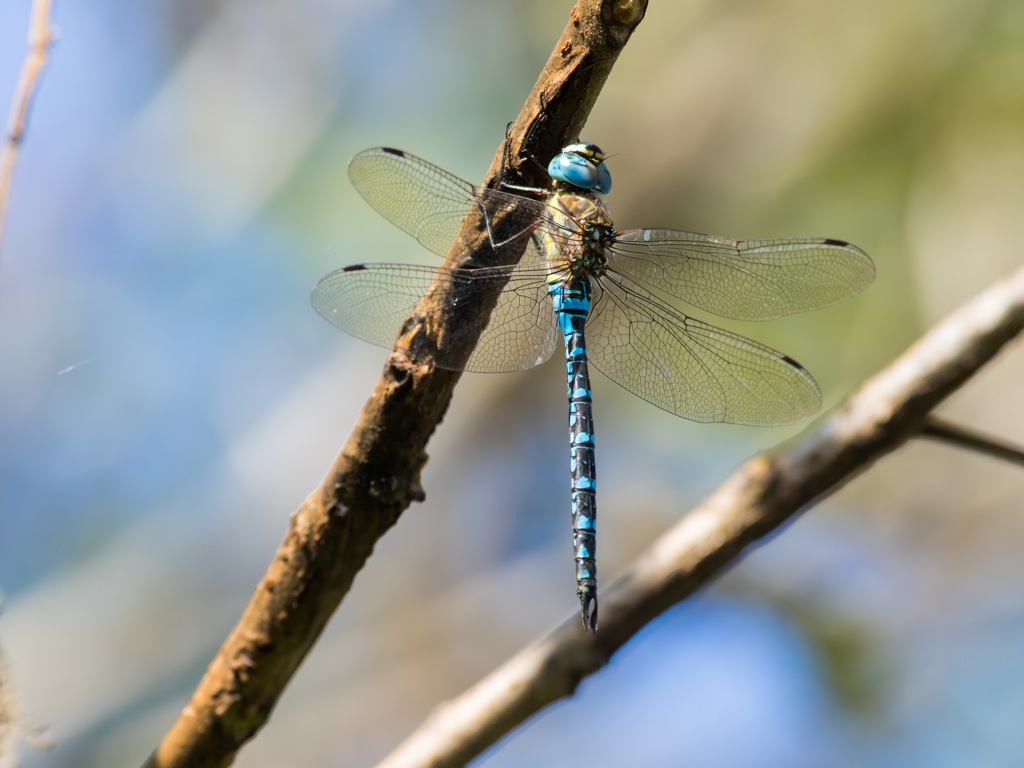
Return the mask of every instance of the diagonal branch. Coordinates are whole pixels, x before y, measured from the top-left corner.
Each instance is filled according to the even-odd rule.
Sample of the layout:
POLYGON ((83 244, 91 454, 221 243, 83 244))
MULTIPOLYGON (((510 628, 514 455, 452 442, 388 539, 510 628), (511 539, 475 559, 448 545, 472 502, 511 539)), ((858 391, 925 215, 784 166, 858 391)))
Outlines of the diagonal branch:
POLYGON ((463 765, 546 705, 571 694, 583 678, 598 671, 638 630, 669 607, 688 597, 741 555, 746 548, 920 433, 933 408, 970 378, 1024 328, 1024 272, 1024 268, 983 292, 932 328, 890 366, 870 380, 839 409, 799 442, 749 461, 636 561, 631 569, 602 592, 602 628, 596 636, 583 632, 575 615, 549 635, 518 654, 472 688, 440 707, 377 768, 444 768, 463 765))
MULTIPOLYGON (((262 727, 284 689, 350 587, 377 542, 411 502, 424 497, 418 476, 426 460, 425 445, 446 410, 459 375, 419 361, 430 361, 431 340, 447 330, 430 327, 429 297, 410 319, 354 431, 323 482, 292 517, 290 529, 236 627, 227 638, 183 712, 147 762, 148 768, 209 768, 231 764, 238 749, 262 727)), ((647 0, 578 0, 567 26, 509 135, 511 165, 505 176, 518 183, 538 183, 537 171, 519 155, 525 137, 529 136, 531 153, 548 158, 570 140, 575 140, 618 55, 646 10, 647 0)), ((469 216, 448 258, 485 264, 488 252, 486 233, 475 230, 469 216)), ((484 184, 496 185, 504 148, 497 152, 484 184)), ((441 323, 486 323, 486 317, 447 317, 441 323)))
POLYGON ((24 62, 9 118, 8 132, 0 161, 0 254, 2 249, 15 167, 26 130, 29 110, 39 79, 48 57, 48 50, 54 39, 54 33, 49 23, 51 0, 34 0, 32 8, 28 39, 29 50, 24 62))

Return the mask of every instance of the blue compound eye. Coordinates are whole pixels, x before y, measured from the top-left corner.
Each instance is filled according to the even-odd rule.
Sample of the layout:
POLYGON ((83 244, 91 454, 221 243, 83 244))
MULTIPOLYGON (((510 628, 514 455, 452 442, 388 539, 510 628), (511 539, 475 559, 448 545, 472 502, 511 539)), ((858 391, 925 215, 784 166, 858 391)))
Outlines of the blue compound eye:
POLYGON ((602 162, 597 168, 598 178, 596 188, 601 194, 606 194, 610 192, 612 185, 612 180, 610 172, 606 165, 602 162))
MULTIPOLYGON (((611 186, 611 174, 604 162, 595 162, 594 153, 589 151, 592 145, 572 145, 554 157, 548 167, 548 173, 555 180, 586 190, 595 190, 603 194, 609 193, 611 186)), ((597 157, 601 157, 598 149, 593 147, 598 152, 597 157)))
POLYGON ((563 152, 553 158, 548 167, 548 172, 551 177, 559 181, 587 190, 596 188, 598 181, 598 172, 594 165, 586 159, 575 154, 563 152))

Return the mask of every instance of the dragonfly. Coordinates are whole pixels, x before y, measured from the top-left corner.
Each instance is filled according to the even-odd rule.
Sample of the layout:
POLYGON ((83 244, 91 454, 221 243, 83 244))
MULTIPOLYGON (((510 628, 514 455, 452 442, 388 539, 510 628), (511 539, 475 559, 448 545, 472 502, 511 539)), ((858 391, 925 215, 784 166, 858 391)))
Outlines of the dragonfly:
POLYGON ((695 421, 778 426, 809 418, 821 408, 821 390, 807 370, 787 354, 687 315, 675 305, 680 301, 718 316, 755 322, 825 307, 855 295, 874 280, 875 266, 864 250, 833 237, 740 240, 671 229, 615 229, 606 201, 612 182, 603 151, 592 143, 566 145, 548 164, 549 188, 476 186, 406 151, 382 146, 357 153, 348 167, 352 184, 375 210, 437 255, 448 255, 466 218, 474 216, 486 233, 482 263, 501 266, 427 266, 369 263, 345 267, 322 277, 311 293, 311 304, 322 317, 352 336, 391 349, 400 329, 429 291, 440 297, 432 313, 491 310, 486 326, 462 321, 436 340, 432 361, 438 367, 469 372, 508 372, 528 369, 550 359, 561 337, 565 349, 569 408, 571 514, 577 591, 584 629, 596 633, 598 618, 596 551, 596 470, 590 365, 627 390, 667 412, 695 421))

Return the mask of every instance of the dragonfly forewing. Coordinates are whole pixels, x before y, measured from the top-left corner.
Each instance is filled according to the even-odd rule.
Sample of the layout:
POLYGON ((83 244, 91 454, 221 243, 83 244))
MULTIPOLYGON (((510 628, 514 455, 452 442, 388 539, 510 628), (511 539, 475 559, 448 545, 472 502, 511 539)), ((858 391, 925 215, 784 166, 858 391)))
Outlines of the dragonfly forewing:
POLYGON ((496 253, 494 259, 486 255, 479 262, 488 266, 535 262, 545 257, 532 235, 538 225, 550 220, 550 212, 545 202, 473 185, 422 159, 400 150, 380 147, 359 152, 348 165, 352 184, 374 209, 434 253, 446 257, 460 232, 467 215, 473 218, 479 230, 486 233, 490 245, 496 253))
POLYGON ((610 261, 611 269, 713 314, 740 320, 766 320, 829 306, 857 294, 873 281, 875 274, 873 262, 862 250, 842 240, 819 238, 797 238, 754 240, 737 240, 670 229, 636 229, 617 234, 610 261))

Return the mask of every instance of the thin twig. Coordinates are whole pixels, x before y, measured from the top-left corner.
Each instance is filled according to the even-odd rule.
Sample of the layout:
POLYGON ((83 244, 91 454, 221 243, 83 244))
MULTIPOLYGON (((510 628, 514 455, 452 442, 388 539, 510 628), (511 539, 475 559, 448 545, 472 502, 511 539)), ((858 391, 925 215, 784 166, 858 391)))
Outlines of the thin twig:
MULTIPOLYGON (((292 517, 291 527, 248 607, 216 656, 185 709, 146 764, 147 768, 211 768, 230 764, 239 748, 259 730, 379 540, 412 501, 424 496, 418 477, 426 460, 425 445, 447 409, 459 374, 430 365, 434 340, 454 331, 465 336, 468 326, 484 327, 489 307, 477 314, 436 312, 438 297, 431 291, 409 322, 350 438, 322 484, 292 517)), ((505 178, 515 183, 537 186, 539 172, 519 153, 525 136, 531 136, 531 152, 546 158, 577 137, 618 55, 645 13, 647 0, 578 0, 569 22, 509 135, 511 167, 505 170, 505 178)), ((469 214, 448 258, 483 265, 496 258, 481 220, 469 214)), ((495 186, 504 154, 504 144, 496 153, 484 184, 495 186)))
POLYGON ((19 703, 14 693, 8 663, 0 646, 0 768, 13 768, 15 764, 15 754, 21 717, 19 703))
POLYGON ((583 679, 599 670, 637 631, 666 609, 689 596, 734 561, 750 546, 919 433, 931 410, 994 357, 1005 344, 1024 329, 1024 268, 994 285, 936 325, 896 361, 861 387, 843 406, 797 443, 747 462, 716 491, 645 552, 626 573, 601 593, 602 625, 596 636, 583 631, 575 614, 550 635, 522 651, 474 687, 439 708, 377 768, 446 768, 463 765, 544 707, 571 694, 583 679))
POLYGON ((17 747, 20 741, 36 749, 49 749, 53 747, 53 741, 40 730, 27 725, 22 710, 14 685, 10 664, 4 653, 0 645, 0 768, 17 768, 17 747))
POLYGON ((49 48, 55 38, 50 22, 51 0, 34 0, 29 24, 28 49, 16 90, 9 118, 8 131, 0 160, 0 256, 2 254, 6 222, 13 182, 14 172, 21 146, 26 134, 28 115, 41 73, 47 61, 49 48))
POLYGON ((926 421, 920 433, 921 437, 947 443, 958 447, 972 450, 1019 465, 1024 466, 1024 448, 1019 447, 981 434, 930 416, 926 421))

